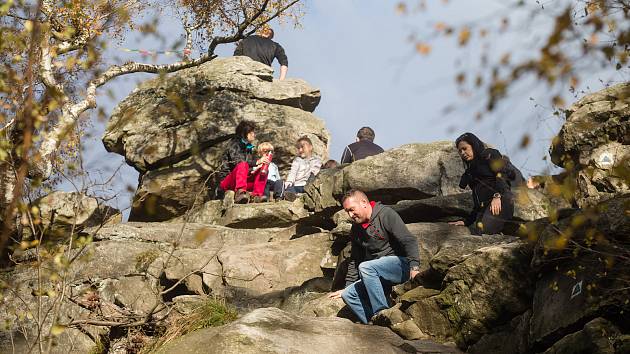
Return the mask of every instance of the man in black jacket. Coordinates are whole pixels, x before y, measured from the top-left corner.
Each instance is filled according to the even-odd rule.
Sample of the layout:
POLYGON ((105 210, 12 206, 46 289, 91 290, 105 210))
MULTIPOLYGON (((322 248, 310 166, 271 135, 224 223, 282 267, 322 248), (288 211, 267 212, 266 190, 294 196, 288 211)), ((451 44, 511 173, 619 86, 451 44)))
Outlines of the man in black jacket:
POLYGON ((254 60, 262 63, 271 66, 274 59, 277 59, 280 65, 280 80, 284 80, 288 70, 288 59, 282 46, 276 42, 273 41, 274 31, 270 28, 266 28, 261 31, 259 35, 252 35, 241 40, 234 52, 234 56, 247 56, 254 60))
POLYGON ((374 143, 373 143, 375 136, 374 130, 369 127, 362 127, 357 133, 356 142, 347 146, 344 150, 340 164, 351 163, 358 160, 381 153, 384 151, 381 147, 374 143))
POLYGON ((330 294, 329 298, 337 298, 341 297, 357 316, 362 323, 367 323, 378 312, 389 307, 384 288, 388 288, 395 284, 399 284, 413 278, 419 274, 419 252, 417 238, 409 231, 399 215, 392 209, 379 203, 370 202, 365 194, 358 190, 351 190, 344 196, 342 204, 354 223, 351 230, 351 254, 348 266, 345 289, 330 294))

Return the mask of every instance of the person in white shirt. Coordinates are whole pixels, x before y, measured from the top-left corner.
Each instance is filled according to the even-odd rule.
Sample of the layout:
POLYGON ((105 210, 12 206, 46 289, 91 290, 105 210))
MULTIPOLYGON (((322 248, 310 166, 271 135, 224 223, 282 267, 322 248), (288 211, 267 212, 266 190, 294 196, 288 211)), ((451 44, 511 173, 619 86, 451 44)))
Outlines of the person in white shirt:
POLYGON ((297 140, 296 146, 298 150, 298 156, 293 160, 290 172, 284 185, 285 189, 284 195, 284 199, 291 201, 295 200, 298 193, 304 193, 304 188, 309 180, 318 174, 321 168, 322 162, 320 158, 313 155, 313 147, 312 142, 308 137, 304 136, 297 140))

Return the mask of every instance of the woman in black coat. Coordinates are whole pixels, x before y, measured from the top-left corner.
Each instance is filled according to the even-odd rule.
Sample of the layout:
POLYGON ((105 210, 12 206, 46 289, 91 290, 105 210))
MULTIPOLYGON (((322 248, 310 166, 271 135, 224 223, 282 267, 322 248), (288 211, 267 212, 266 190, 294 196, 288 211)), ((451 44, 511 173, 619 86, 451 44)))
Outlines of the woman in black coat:
POLYGON ((472 191, 474 207, 468 218, 464 221, 459 221, 451 224, 468 226, 473 234, 496 234, 502 231, 506 222, 512 219, 514 211, 513 195, 508 184, 510 170, 506 168, 506 161, 498 150, 489 148, 477 137, 471 133, 466 133, 457 138, 456 145, 459 154, 466 167, 465 171, 460 180, 460 188, 470 187, 472 191))

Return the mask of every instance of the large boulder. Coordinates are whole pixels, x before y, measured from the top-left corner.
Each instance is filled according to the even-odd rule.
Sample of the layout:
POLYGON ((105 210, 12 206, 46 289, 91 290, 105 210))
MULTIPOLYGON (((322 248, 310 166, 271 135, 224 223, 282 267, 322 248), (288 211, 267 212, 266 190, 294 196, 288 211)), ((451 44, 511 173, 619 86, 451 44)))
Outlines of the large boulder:
POLYGON ((585 325, 583 329, 577 332, 566 336, 554 344, 554 345, 544 352, 544 354, 561 354, 584 353, 595 353, 608 354, 623 353, 630 349, 630 339, 626 336, 622 336, 620 330, 610 322, 602 318, 596 318, 585 325))
POLYGON ((401 200, 412 200, 461 193, 459 186, 459 180, 464 170, 463 165, 452 142, 442 141, 426 144, 408 144, 356 162, 325 171, 319 174, 315 181, 307 186, 305 203, 310 210, 321 211, 331 208, 340 207, 339 199, 347 191, 351 189, 358 189, 367 193, 370 198, 389 204, 395 203, 401 200))
POLYGON ((443 281, 443 288, 439 294, 427 297, 420 296, 418 301, 406 308, 406 313, 410 315, 421 331, 443 341, 454 339, 460 348, 466 348, 497 326, 528 309, 531 303, 532 284, 529 269, 530 253, 526 244, 519 242, 510 242, 481 248, 464 257, 462 261, 448 270, 443 281))
POLYGON ((353 323, 347 319, 333 318, 309 318, 291 314, 275 308, 262 308, 253 311, 234 322, 220 327, 202 329, 175 340, 159 350, 158 353, 220 353, 224 354, 269 353, 341 353, 345 352, 360 353, 437 353, 459 353, 457 349, 427 341, 412 341, 404 340, 386 328, 377 326, 366 326, 353 323))
MULTIPOLYGON (((0 288, 3 292, 0 298, 0 321, 7 325, 0 334, 0 349, 11 348, 10 338, 12 334, 19 348, 32 343, 25 339, 37 337, 37 323, 29 313, 38 303, 44 312, 55 311, 59 282, 64 281, 68 286, 66 296, 71 299, 62 301, 57 315, 49 316, 45 326, 52 326, 52 320, 66 323, 76 320, 96 320, 100 318, 120 320, 145 317, 156 304, 170 303, 180 296, 203 295, 223 296, 243 309, 262 304, 277 306, 284 301, 287 290, 297 288, 311 280, 322 276, 319 262, 330 244, 328 233, 305 236, 295 239, 296 227, 248 230, 201 224, 126 223, 85 229, 78 236, 75 248, 67 254, 74 263, 41 252, 43 277, 40 281, 44 294, 39 297, 37 269, 38 259, 32 249, 15 258, 19 265, 0 275, 0 288)), ((69 327, 63 334, 55 338, 62 351, 88 352, 93 344, 89 336, 69 327)), ((95 338, 108 335, 108 327, 85 325, 82 329, 95 338)), ((154 318, 164 318, 163 309, 154 318)), ((320 286, 316 290, 321 292, 329 289, 320 286)))
POLYGON ((77 232, 85 228, 94 226, 120 222, 122 218, 120 211, 106 205, 97 199, 78 192, 66 192, 56 191, 34 201, 31 210, 37 210, 33 217, 40 220, 34 223, 43 230, 47 230, 48 234, 57 234, 61 236, 72 230, 77 232))
POLYGON ((244 119, 251 120, 259 124, 258 141, 271 141, 275 146, 274 160, 285 174, 296 152, 295 141, 306 134, 313 141, 315 154, 325 159, 328 155, 329 134, 321 120, 311 113, 320 101, 320 91, 299 80, 274 81, 272 68, 245 57, 216 58, 203 65, 153 79, 142 84, 116 107, 108 123, 103 141, 107 150, 125 156, 127 162, 141 173, 140 182, 130 217, 131 220, 165 220, 180 215, 196 201, 202 202, 213 195, 215 182, 211 175, 217 170, 225 141, 233 136, 235 126, 244 119))
POLYGON ((566 121, 558 134, 554 139, 550 151, 552 160, 555 164, 573 172, 577 182, 576 199, 577 204, 581 207, 593 205, 617 194, 630 191, 630 127, 630 83, 625 82, 584 97, 570 107, 566 112, 566 121))

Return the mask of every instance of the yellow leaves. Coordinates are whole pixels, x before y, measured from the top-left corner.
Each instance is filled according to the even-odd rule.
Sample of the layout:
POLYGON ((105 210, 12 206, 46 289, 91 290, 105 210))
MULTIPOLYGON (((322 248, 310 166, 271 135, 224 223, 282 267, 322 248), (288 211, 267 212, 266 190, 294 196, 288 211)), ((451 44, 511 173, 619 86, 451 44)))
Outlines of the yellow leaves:
POLYGON ((458 42, 460 46, 465 46, 469 41, 471 36, 471 32, 469 27, 465 26, 459 31, 458 38, 458 42))
POLYGON ((47 103, 47 107, 46 108, 48 112, 49 112, 53 111, 59 107, 59 103, 57 100, 53 99, 47 103))
POLYGON ((465 82, 466 78, 466 74, 463 72, 461 72, 457 74, 455 79, 457 84, 459 85, 463 85, 465 82))
POLYGON ((596 1, 591 1, 587 3, 585 10, 587 15, 591 15, 598 11, 599 9, 599 3, 596 1))
POLYGON ((195 233, 194 238, 196 243, 200 245, 201 244, 206 241, 207 238, 211 236, 212 232, 209 228, 202 228, 195 233))
POLYGON ((54 336, 58 336, 62 334, 66 329, 66 327, 62 325, 58 324, 55 324, 51 327, 50 334, 54 336))
POLYGON ((564 108, 566 106, 566 102, 565 101, 561 96, 557 95, 555 95, 552 99, 552 104, 556 107, 560 108, 564 108))
POLYGON ((522 138, 520 143, 520 147, 522 148, 526 148, 530 143, 531 142, 531 138, 530 138, 529 134, 525 134, 522 138))
POLYGON ((435 30, 439 32, 440 32, 444 31, 447 27, 447 25, 443 22, 437 22, 435 25, 435 30))
POLYGON ((430 54, 431 50, 432 49, 430 45, 427 44, 422 42, 418 42, 415 47, 416 51, 422 55, 424 55, 425 56, 430 54))
POLYGON ((396 6, 396 11, 399 15, 403 15, 407 14, 407 5, 403 2, 399 2, 396 6))
POLYGON ((568 242, 568 238, 566 236, 562 235, 561 236, 555 239, 553 243, 553 247, 556 249, 564 249, 566 246, 568 242))
POLYGON ((8 12, 13 5, 14 1, 12 0, 8 0, 1 5, 0 6, 0 14, 4 15, 4 14, 8 13, 8 12))
POLYGON ((64 65, 66 69, 70 71, 76 65, 78 60, 77 59, 76 57, 70 57, 65 61, 64 65))
POLYGON ((28 20, 24 22, 24 27, 27 32, 31 32, 32 31, 34 26, 33 21, 28 20))

